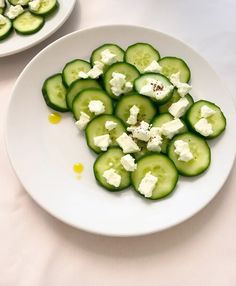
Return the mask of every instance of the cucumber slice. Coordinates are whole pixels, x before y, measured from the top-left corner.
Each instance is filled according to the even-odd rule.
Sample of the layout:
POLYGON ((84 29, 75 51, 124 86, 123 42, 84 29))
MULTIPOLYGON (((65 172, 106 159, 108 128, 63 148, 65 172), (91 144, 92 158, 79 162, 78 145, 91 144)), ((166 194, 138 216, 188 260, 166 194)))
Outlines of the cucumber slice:
POLYGON ((8 37, 11 33, 13 29, 12 28, 12 24, 11 20, 6 17, 6 23, 4 25, 0 25, 0 41, 3 40, 8 37))
POLYGON ((123 96, 119 102, 117 103, 115 111, 115 115, 118 116, 127 126, 127 119, 129 118, 130 114, 130 108, 134 105, 136 105, 140 110, 137 119, 138 122, 144 121, 149 123, 156 114, 157 113, 157 109, 151 100, 147 98, 136 93, 132 94, 123 96))
POLYGON ((111 98, 106 94, 104 90, 94 88, 90 88, 82 91, 75 97, 72 104, 72 108, 74 116, 76 120, 79 120, 80 116, 80 112, 83 112, 89 115, 92 120, 96 115, 93 113, 91 113, 88 107, 90 101, 93 100, 98 100, 102 101, 105 107, 105 111, 104 114, 112 114, 113 112, 113 107, 111 98))
POLYGON ((72 103, 76 95, 80 92, 85 89, 92 88, 101 88, 101 87, 97 81, 92 79, 79 79, 75 81, 70 85, 70 86, 67 92, 66 99, 67 104, 68 108, 72 110, 72 103))
POLYGON ((200 137, 188 132, 180 135, 175 136, 170 143, 168 147, 168 154, 169 158, 173 161, 179 173, 184 176, 196 176, 202 173, 207 170, 210 164, 211 160, 211 152, 209 147, 206 141, 200 137), (177 140, 182 140, 188 143, 189 145, 190 150, 192 153, 194 158, 188 162, 185 162, 178 160, 179 156, 174 152, 175 148, 174 143, 177 140))
POLYGON ((130 186, 131 182, 130 178, 130 174, 124 169, 120 162, 121 158, 125 155, 122 151, 121 149, 116 147, 117 148, 110 148, 107 152, 100 155, 99 155, 94 164, 93 168, 95 177, 98 183, 105 188, 110 191, 118 191, 126 188, 130 186), (119 187, 115 187, 107 183, 106 179, 103 177, 103 173, 107 170, 112 168, 115 169, 116 173, 118 173, 121 177, 121 183, 119 187))
POLYGON ((31 12, 36 15, 47 16, 51 14, 56 11, 59 6, 59 4, 57 0, 41 0, 40 7, 37 11, 33 10, 30 9, 31 12))
MULTIPOLYGON (((164 86, 168 86, 172 85, 168 78, 160 74, 156 73, 145 73, 145 74, 140 76, 139 78, 135 80, 134 85, 135 89, 139 94, 140 92, 142 87, 147 84, 147 79, 152 79, 161 81, 164 86)), ((163 104, 169 100, 172 97, 173 91, 172 89, 163 99, 160 100, 152 99, 159 104, 163 104)))
POLYGON ((53 109, 61 112, 65 112, 69 110, 68 109, 66 102, 66 88, 63 83, 61 74, 56 74, 45 80, 45 81, 42 88, 42 92, 47 105, 53 109))
POLYGON ((30 35, 35 33, 39 31, 43 26, 45 22, 43 17, 35 15, 28 11, 26 11, 21 14, 15 19, 13 21, 13 26, 17 33, 24 35, 30 35))
MULTIPOLYGON (((159 106, 159 110, 160 114, 167 113, 168 113, 168 110, 171 105, 179 100, 181 97, 177 91, 177 89, 174 89, 173 95, 172 96, 169 101, 164 104, 159 106)), ((189 94, 188 93, 185 97, 189 102, 189 106, 187 110, 186 109, 186 113, 187 111, 191 106, 194 102, 194 101, 191 95, 189 94)))
POLYGON ((158 154, 149 154, 144 156, 138 160, 137 164, 137 168, 131 175, 131 180, 133 185, 136 192, 140 193, 138 189, 141 182, 146 173, 149 172, 158 178, 158 181, 153 191, 152 195, 149 199, 155 200, 160 199, 170 194, 174 189, 178 181, 178 173, 176 168, 172 161, 168 157, 164 155, 158 154))
POLYGON ((204 136, 200 134, 195 130, 194 125, 200 120, 201 116, 201 107, 205 105, 217 112, 215 114, 207 118, 207 121, 212 125, 213 133, 209 136, 207 136, 207 140, 208 139, 216 138, 218 136, 225 130, 226 126, 226 119, 223 113, 219 107, 213 103, 205 100, 201 100, 196 102, 195 102, 188 111, 186 115, 186 121, 187 123, 193 131, 197 132, 200 136, 204 136))
POLYGON ((121 120, 118 118, 114 116, 110 115, 100 115, 89 122, 85 130, 86 138, 88 146, 95 152, 98 153, 102 152, 99 147, 97 147, 94 143, 94 137, 102 135, 109 134, 112 142, 109 146, 116 146, 118 145, 116 141, 116 140, 122 133, 126 132, 126 130, 121 120), (106 120, 107 121, 113 121, 117 123, 116 127, 110 131, 108 131, 105 127, 106 120))
POLYGON ((162 72, 165 76, 169 78, 172 74, 174 74, 178 72, 180 72, 180 81, 183 82, 189 82, 189 81, 191 77, 191 73, 189 68, 185 61, 179 58, 175 57, 164 57, 159 60, 159 63, 162 67, 162 72))
POLYGON ((21 4, 19 4, 19 0, 8 0, 8 1, 10 4, 15 6, 16 5, 27 6, 28 4, 31 0, 24 0, 21 1, 20 0, 21 4))
POLYGON ((6 9, 7 5, 5 1, 4 2, 5 7, 4 5, 4 7, 0 7, 0 14, 3 15, 6 9))
MULTIPOLYGON (((168 113, 164 113, 160 115, 159 115, 153 119, 152 123, 152 127, 161 127, 163 124, 173 120, 174 118, 173 116, 168 113)), ((161 151, 162 153, 166 153, 167 151, 167 147, 170 141, 171 140, 163 136, 163 142, 161 147, 161 151)), ((183 133, 188 131, 187 127, 184 121, 180 119, 184 125, 183 129, 181 130, 180 130, 179 134, 183 133)))
POLYGON ((80 59, 75 59, 75 60, 68 62, 63 69, 62 74, 64 83, 68 86, 70 86, 71 83, 78 79, 79 79, 79 72, 81 71, 87 73, 91 68, 91 67, 90 63, 80 59))
MULTIPOLYGON (((109 43, 107 44, 105 44, 99 47, 93 51, 90 60, 91 64, 94 65, 95 63, 95 61, 101 61, 101 52, 102 52, 107 49, 109 49, 109 51, 117 56, 117 62, 123 62, 124 58, 124 54, 125 54, 124 50, 119 47, 118 45, 109 43)), ((109 66, 105 66, 105 71, 108 67, 109 66)))
POLYGON ((160 56, 159 52, 152 46, 150 44, 144 43, 136 43, 136 44, 129 46, 126 51, 125 56, 125 61, 133 65, 138 69, 140 73, 144 73, 144 69, 149 65, 150 65, 152 61, 156 60, 157 61, 159 60, 160 56))
POLYGON ((120 73, 124 74, 126 76, 126 80, 132 83, 133 83, 135 79, 139 77, 139 73, 137 69, 133 66, 127 63, 121 62, 117 62, 119 63, 115 63, 110 66, 104 75, 104 79, 103 81, 105 89, 110 96, 115 99, 119 98, 113 94, 111 88, 110 81, 112 78, 112 74, 113 72, 120 73))

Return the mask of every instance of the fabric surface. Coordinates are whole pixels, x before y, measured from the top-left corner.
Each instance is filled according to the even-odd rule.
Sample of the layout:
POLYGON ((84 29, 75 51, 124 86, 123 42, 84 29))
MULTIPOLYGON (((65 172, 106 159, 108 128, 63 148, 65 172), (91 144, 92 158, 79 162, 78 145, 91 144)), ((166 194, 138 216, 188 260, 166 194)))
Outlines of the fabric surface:
POLYGON ((67 226, 49 215, 32 201, 15 176, 8 159, 4 144, 4 130, 5 118, 11 90, 18 76, 27 63, 45 46, 61 36, 80 28, 105 24, 135 24, 154 28, 178 38, 189 44, 210 62, 230 90, 236 100, 236 87, 235 81, 236 67, 236 20, 235 16, 236 0, 177 0, 148 0, 144 1, 126 0, 80 0, 76 5, 72 15, 62 28, 47 40, 35 47, 19 54, 0 59, 0 202, 0 286, 44 286, 81 285, 86 286, 127 285, 144 286, 142 285, 175 286, 189 285, 194 286, 236 286, 236 194, 235 190, 236 178, 236 168, 235 166, 222 190, 212 202, 198 214, 186 222, 169 230, 152 235, 134 238, 112 238, 93 235, 67 226))

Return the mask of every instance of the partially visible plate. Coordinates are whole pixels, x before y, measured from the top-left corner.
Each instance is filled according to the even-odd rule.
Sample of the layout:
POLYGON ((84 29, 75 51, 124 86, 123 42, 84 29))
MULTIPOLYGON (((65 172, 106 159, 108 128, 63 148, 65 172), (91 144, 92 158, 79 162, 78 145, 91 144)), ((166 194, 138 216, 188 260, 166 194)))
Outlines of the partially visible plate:
POLYGON ((42 29, 36 33, 28 36, 19 35, 14 31, 10 36, 0 43, 0 57, 11 55, 25 50, 39 43, 47 38, 51 35, 62 26, 67 19, 70 15, 72 11, 75 4, 76 0, 59 0, 59 8, 56 13, 46 19, 45 23, 42 29))
POLYGON ((236 136, 235 129, 235 112, 234 105, 227 89, 206 61, 187 45, 172 37, 154 30, 141 27, 116 25, 99 27, 77 31, 58 40, 39 53, 27 66, 21 74, 17 81, 11 97, 6 124, 6 142, 10 159, 18 177, 27 191, 38 204, 52 215, 73 226, 91 232, 114 236, 130 236, 147 234, 169 228, 189 218, 206 206, 219 191, 228 177, 234 161, 236 136), (87 147, 83 134, 78 132, 71 114, 65 114, 61 123, 57 125, 50 125, 47 118, 50 112, 43 99, 41 92, 42 84, 47 77, 62 70, 65 63, 75 58, 89 59, 92 50, 103 44, 115 42, 124 49, 129 45, 136 42, 147 42, 155 46, 160 52, 162 56, 167 55, 178 56, 186 60, 192 72, 193 98, 198 99, 206 99, 214 102, 220 106, 224 112, 227 119, 227 129, 219 139, 209 141, 212 151, 212 162, 208 171, 199 177, 193 178, 180 178, 177 188, 169 197, 159 201, 151 201, 143 199, 132 190, 127 190, 115 193, 111 193, 101 188, 95 181, 92 168, 95 156, 87 147), (73 165, 77 162, 82 162, 86 167, 79 181, 73 172, 73 165))

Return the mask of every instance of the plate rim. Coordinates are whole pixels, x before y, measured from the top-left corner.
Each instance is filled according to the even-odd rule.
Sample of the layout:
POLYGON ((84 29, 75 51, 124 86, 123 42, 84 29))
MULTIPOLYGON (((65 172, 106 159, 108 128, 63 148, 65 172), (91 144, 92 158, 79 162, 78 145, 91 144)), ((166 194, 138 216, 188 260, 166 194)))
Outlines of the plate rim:
MULTIPOLYGON (((63 19, 62 20, 58 25, 54 26, 52 30, 51 29, 49 33, 47 33, 43 36, 32 43, 20 48, 7 52, 0 53, 0 58, 3 58, 9 56, 14 55, 27 50, 37 45, 42 42, 48 38, 58 30, 61 28, 61 27, 66 21, 70 16, 72 12, 76 2, 76 0, 71 0, 72 2, 71 6, 65 14, 63 19)), ((40 51, 43 51, 47 46, 40 51)))
MULTIPOLYGON (((219 194, 230 175, 231 175, 233 166, 234 166, 236 155, 236 150, 234 151, 234 155, 230 164, 228 173, 222 181, 218 188, 218 190, 209 197, 207 201, 204 201, 204 204, 199 208, 183 218, 183 219, 167 224, 164 226, 157 229, 136 231, 127 233, 116 233, 110 232, 106 230, 101 230, 97 231, 92 228, 83 226, 79 226, 63 217, 63 216, 57 213, 46 207, 39 201, 35 198, 34 194, 30 193, 25 185, 21 180, 16 169, 14 167, 14 158, 11 157, 10 151, 8 147, 8 142, 7 129, 9 114, 9 110, 13 100, 13 95, 19 82, 24 74, 24 72, 30 68, 32 62, 33 62, 48 49, 55 45, 59 42, 64 40, 74 35, 82 32, 86 32, 92 30, 108 28, 132 28, 145 29, 153 32, 157 32, 163 36, 171 38, 180 43, 184 45, 193 52, 199 56, 205 63, 211 71, 216 76, 220 83, 222 83, 222 80, 206 59, 198 52, 188 44, 182 41, 167 33, 165 33, 151 27, 138 25, 120 24, 113 24, 111 25, 101 25, 88 27, 74 31, 58 39, 51 43, 34 56, 21 72, 16 81, 11 91, 10 97, 7 109, 5 114, 4 133, 5 148, 11 165, 14 172, 19 182, 23 187, 24 189, 37 205, 38 205, 44 210, 55 218, 64 223, 76 229, 80 230, 97 235, 101 235, 111 237, 135 237, 147 235, 164 231, 171 228, 183 223, 188 220, 201 211, 219 194)), ((234 112, 236 109, 232 94, 226 85, 226 96, 230 98, 233 104, 234 112)))

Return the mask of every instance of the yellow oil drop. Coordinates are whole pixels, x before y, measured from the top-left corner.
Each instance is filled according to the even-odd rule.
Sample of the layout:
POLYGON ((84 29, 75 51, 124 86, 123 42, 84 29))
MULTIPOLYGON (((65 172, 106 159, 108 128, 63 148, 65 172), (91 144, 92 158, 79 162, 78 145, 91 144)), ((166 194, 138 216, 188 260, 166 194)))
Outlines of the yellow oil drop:
POLYGON ((75 173, 80 174, 83 172, 84 168, 83 164, 81 163, 76 163, 75 165, 74 163, 73 169, 75 173))
POLYGON ((51 124, 58 124, 61 120, 61 115, 57 113, 51 113, 50 115, 49 113, 48 119, 51 124))

